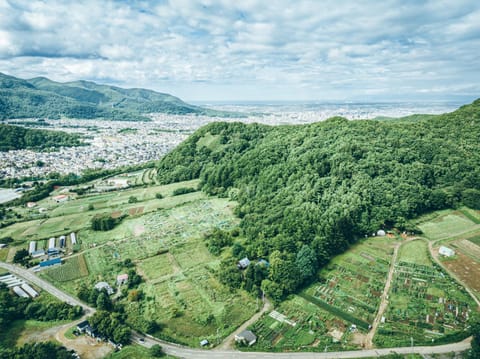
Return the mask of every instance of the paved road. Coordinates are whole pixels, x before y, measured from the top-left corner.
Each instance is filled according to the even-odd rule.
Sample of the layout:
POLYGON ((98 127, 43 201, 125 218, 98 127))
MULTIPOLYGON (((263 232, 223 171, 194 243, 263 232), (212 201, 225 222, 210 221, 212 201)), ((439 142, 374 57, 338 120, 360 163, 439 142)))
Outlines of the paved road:
MULTIPOLYGON (((189 358, 210 359, 222 359, 226 358, 231 359, 285 359, 289 358, 294 359, 308 359, 357 358, 370 358, 393 353, 404 354, 410 354, 414 353, 421 354, 438 354, 464 351, 470 348, 471 337, 461 342, 447 345, 427 347, 407 347, 383 349, 377 349, 341 352, 313 353, 309 352, 305 353, 279 353, 257 352, 243 352, 232 350, 220 350, 216 351, 196 349, 192 349, 167 343, 151 337, 144 337, 144 342, 140 344, 146 347, 150 347, 155 344, 160 344, 166 353, 180 358, 191 359, 189 358)), ((133 339, 138 343, 139 334, 134 334, 133 339)))
POLYGON ((90 307, 72 296, 66 293, 55 287, 48 282, 38 277, 33 273, 19 266, 14 265, 0 262, 0 267, 1 267, 18 276, 23 278, 55 296, 59 299, 72 305, 77 305, 81 306, 84 310, 86 314, 91 314, 95 312, 94 308, 90 307))
MULTIPOLYGON (((146 347, 150 347, 155 344, 160 344, 166 353, 180 358, 219 359, 252 359, 256 358, 267 359, 278 359, 291 358, 296 359, 359 358, 374 357, 382 355, 387 355, 393 352, 401 354, 409 354, 413 353, 424 354, 435 354, 464 351, 470 348, 470 344, 471 338, 458 343, 439 346, 425 347, 407 347, 384 349, 376 349, 356 351, 340 352, 314 353, 278 353, 256 352, 243 352, 231 350, 221 350, 215 351, 209 350, 193 349, 170 343, 148 336, 143 343, 139 343, 146 347)), ((74 305, 79 305, 83 307, 86 313, 94 313, 95 309, 86 305, 70 295, 60 290, 31 272, 18 266, 0 262, 0 266, 14 274, 27 280, 46 291, 47 291, 61 300, 74 305)), ((138 343, 140 336, 138 333, 134 332, 131 338, 138 343)))

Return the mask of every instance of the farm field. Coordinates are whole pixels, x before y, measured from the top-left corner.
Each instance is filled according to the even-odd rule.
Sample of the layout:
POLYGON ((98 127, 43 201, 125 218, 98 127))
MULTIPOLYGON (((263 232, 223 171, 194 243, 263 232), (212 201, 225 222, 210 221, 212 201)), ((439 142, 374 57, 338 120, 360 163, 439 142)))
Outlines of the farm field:
POLYGON ((326 268, 319 273, 320 281, 307 288, 305 293, 312 296, 344 313, 344 319, 351 317, 363 323, 364 327, 368 328, 368 324, 372 323, 376 313, 384 287, 386 278, 393 253, 393 247, 398 240, 387 237, 374 237, 362 241, 354 246, 347 252, 334 258, 326 268))
POLYGON ((409 263, 420 264, 426 266, 432 266, 433 264, 431 261, 428 250, 428 245, 425 241, 421 240, 415 240, 404 244, 401 246, 398 259, 398 262, 404 262, 409 263))
POLYGON ((280 316, 274 313, 263 317, 250 328, 259 335, 258 350, 288 351, 293 350, 325 351, 326 346, 328 351, 356 349, 361 348, 369 324, 373 321, 380 301, 393 252, 393 247, 398 240, 386 237, 374 237, 363 240, 352 247, 349 251, 334 258, 327 267, 319 273, 319 280, 291 299, 284 301, 275 310, 280 316), (292 326, 288 321, 297 323, 292 326), (278 320, 279 317, 287 320, 278 320))
POLYGON ((363 340, 363 335, 351 332, 349 323, 338 318, 299 296, 295 295, 283 302, 273 311, 263 316, 249 328, 257 335, 257 341, 254 350, 277 351, 337 351, 358 348, 354 343, 356 335, 359 343, 363 340))
POLYGON ((415 240, 405 244, 401 250, 395 269, 391 290, 389 296, 389 304, 384 316, 385 322, 380 325, 377 333, 374 338, 374 343, 380 347, 406 346, 411 344, 412 339, 416 345, 429 345, 445 343, 461 339, 462 332, 467 325, 467 321, 473 310, 476 310, 476 305, 463 287, 454 280, 436 264, 431 261, 427 264, 424 250, 427 243, 422 240, 415 240), (412 256, 411 252, 420 253, 412 256))
MULTIPOLYGON (((243 291, 232 292, 217 281, 213 270, 221 260, 209 253, 202 238, 203 234, 215 228, 229 229, 239 224, 232 211, 236 204, 226 199, 212 198, 201 192, 196 192, 168 197, 175 188, 192 186, 196 183, 191 181, 180 184, 137 189, 138 199, 163 191, 166 197, 159 199, 148 199, 130 204, 119 211, 130 215, 111 231, 97 232, 86 227, 78 231, 77 238, 81 243, 81 254, 67 259, 64 265, 42 271, 40 275, 61 288, 75 295, 82 284, 92 287, 99 281, 106 281, 115 287, 116 276, 129 270, 124 264, 126 259, 131 259, 136 271, 145 279, 138 289, 144 294, 142 300, 133 302, 126 296, 119 301, 125 304, 128 321, 134 325, 145 320, 158 322, 162 328, 156 335, 193 346, 199 346, 200 339, 207 339, 212 343, 218 343, 243 322, 252 316, 257 309, 255 300, 243 291), (149 206, 149 202, 156 202, 151 211, 137 210, 149 206), (136 208, 133 216, 131 208, 136 208), (140 190, 145 196, 141 197, 140 190)), ((59 223, 67 216, 53 217, 59 223)), ((100 201, 104 201, 107 194, 100 194, 100 201)), ((120 208, 111 198, 108 203, 120 208)))
MULTIPOLYGON (((444 245, 455 251, 455 256, 448 258, 438 255, 438 258, 446 268, 450 271, 471 289, 472 289, 478 298, 480 298, 480 228, 476 228, 480 222, 480 211, 470 209, 465 207, 459 209, 459 213, 463 214, 463 216, 450 216, 449 221, 452 228, 462 228, 467 218, 469 222, 467 232, 458 234, 458 232, 450 233, 448 237, 442 236, 440 240, 433 245, 434 252, 438 254, 439 246, 444 245), (453 223, 456 218, 457 223, 453 223)), ((434 218, 433 220, 423 223, 428 228, 432 228, 436 222, 434 218)), ((451 211, 442 211, 439 216, 450 215, 451 211)))
POLYGON ((480 222, 475 221, 477 211, 473 211, 467 208, 455 211, 451 210, 448 210, 436 212, 437 216, 422 223, 422 217, 419 218, 418 222, 418 226, 423 232, 425 237, 431 240, 435 240, 451 238, 469 232, 480 229, 480 222))

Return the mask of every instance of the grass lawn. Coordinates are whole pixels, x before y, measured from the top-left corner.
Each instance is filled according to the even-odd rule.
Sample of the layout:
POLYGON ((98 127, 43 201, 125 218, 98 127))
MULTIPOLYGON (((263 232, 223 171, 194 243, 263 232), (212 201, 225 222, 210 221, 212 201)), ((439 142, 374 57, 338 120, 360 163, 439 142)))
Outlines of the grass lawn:
POLYGON ((480 226, 466 216, 460 211, 448 211, 448 212, 433 219, 420 224, 419 227, 428 239, 435 240, 453 237, 470 231, 480 227, 480 226))
POLYGON ((69 321, 51 321, 47 322, 32 320, 16 320, 10 325, 6 331, 0 332, 0 346, 9 347, 13 347, 22 345, 27 342, 30 341, 29 338, 37 333, 56 326, 67 323, 69 321))
POLYGON ((138 267, 144 275, 149 281, 153 281, 157 279, 166 275, 172 274, 173 272, 172 264, 167 253, 151 257, 144 260, 139 263, 138 267))
MULTIPOLYGON (((119 351, 110 354, 104 359, 153 359, 156 358, 150 355, 149 349, 139 345, 133 344, 135 345, 130 345, 125 347, 119 351)), ((176 358, 166 354, 163 358, 171 359, 176 358)))
POLYGON ((5 261, 7 257, 9 250, 9 248, 2 248, 4 249, 0 249, 0 261, 5 261))
POLYGON ((398 262, 403 262, 414 263, 423 265, 428 266, 433 266, 429 256, 428 250, 428 246, 426 242, 422 240, 415 240, 404 244, 400 249, 398 260, 398 262))

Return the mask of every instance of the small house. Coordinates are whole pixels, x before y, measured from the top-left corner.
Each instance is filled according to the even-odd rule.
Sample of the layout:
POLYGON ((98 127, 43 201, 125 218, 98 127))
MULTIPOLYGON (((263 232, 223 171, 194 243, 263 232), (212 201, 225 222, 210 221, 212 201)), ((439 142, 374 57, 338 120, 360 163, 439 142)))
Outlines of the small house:
POLYGON ((242 259, 238 262, 237 266, 239 269, 243 269, 247 268, 250 264, 250 260, 246 257, 242 259))
POLYGON ((455 251, 453 249, 443 246, 442 245, 439 249, 439 254, 444 256, 447 257, 451 257, 455 255, 455 251))
POLYGON ((97 290, 100 291, 104 290, 106 291, 108 295, 112 295, 114 292, 114 291, 110 285, 106 282, 99 282, 93 287, 97 290))
POLYGON ((255 334, 252 332, 248 330, 245 330, 240 333, 236 335, 235 336, 235 340, 237 343, 244 344, 250 346, 256 343, 257 338, 255 334))
POLYGON ((80 333, 84 333, 92 337, 96 337, 96 332, 90 325, 88 321, 82 321, 81 323, 77 324, 77 329, 80 333))
POLYGON ((210 342, 206 339, 202 340, 200 343, 201 347, 204 347, 208 345, 209 343, 210 342))
POLYGON ((119 285, 124 284, 128 282, 128 274, 121 274, 117 276, 117 285, 119 285))
POLYGON ((35 241, 31 241, 29 244, 29 252, 30 256, 34 251, 35 253, 36 247, 36 243, 35 241))
POLYGON ((65 202, 69 200, 69 197, 67 195, 63 194, 55 196, 54 195, 53 199, 56 203, 60 203, 65 202))

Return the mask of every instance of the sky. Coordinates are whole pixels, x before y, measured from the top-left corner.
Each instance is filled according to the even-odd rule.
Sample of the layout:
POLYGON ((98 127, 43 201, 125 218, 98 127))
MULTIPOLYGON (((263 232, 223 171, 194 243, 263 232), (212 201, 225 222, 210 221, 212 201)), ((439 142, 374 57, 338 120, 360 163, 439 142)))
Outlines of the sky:
POLYGON ((190 101, 359 101, 471 100, 480 97, 480 0, 425 1, 413 0, 353 1, 331 0, 174 0, 170 1, 48 0, 0 0, 0 72, 23 78, 42 76, 61 82, 83 79, 125 87, 142 87, 169 93, 190 101))

